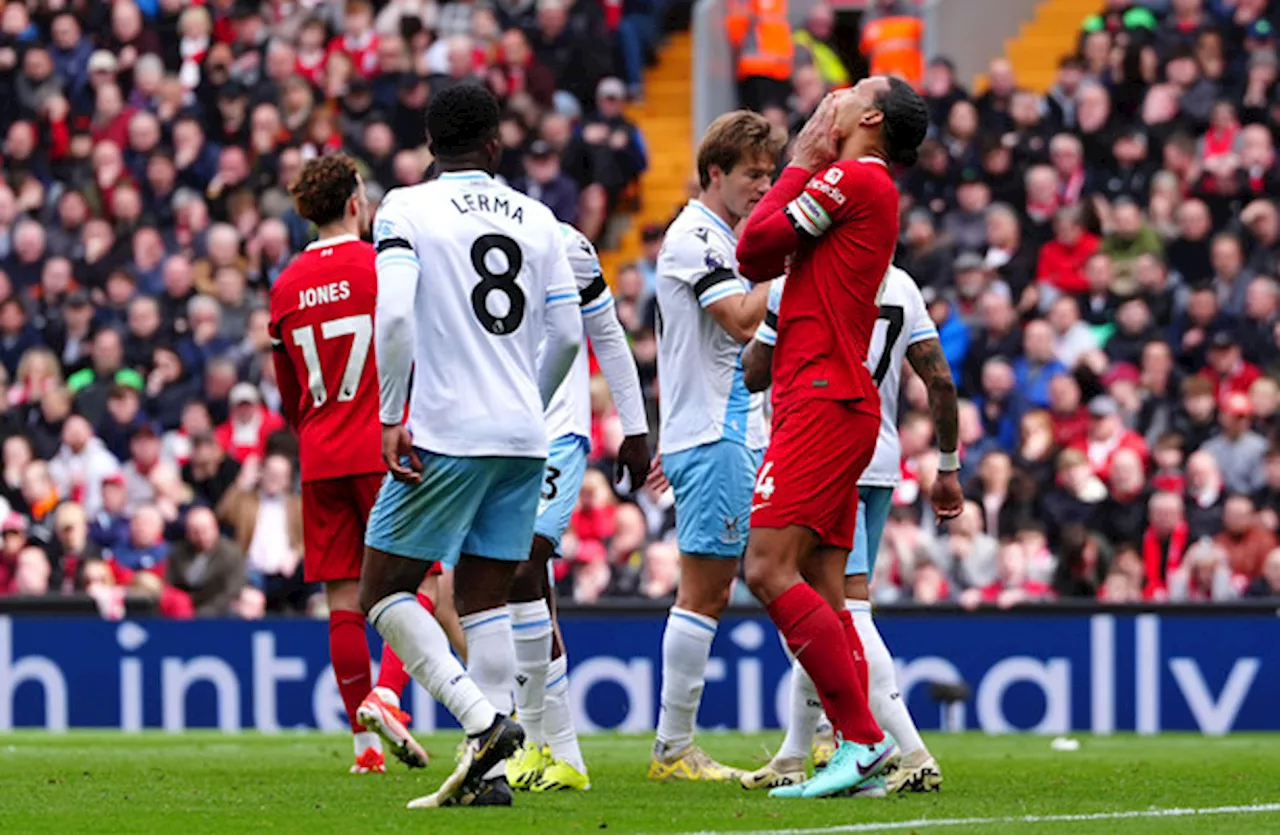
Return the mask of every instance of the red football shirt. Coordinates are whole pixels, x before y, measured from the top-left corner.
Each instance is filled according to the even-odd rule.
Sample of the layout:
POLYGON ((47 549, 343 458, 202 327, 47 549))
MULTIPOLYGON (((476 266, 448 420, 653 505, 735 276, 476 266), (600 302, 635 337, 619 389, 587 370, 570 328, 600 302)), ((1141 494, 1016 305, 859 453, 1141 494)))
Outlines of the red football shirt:
POLYGON ((277 351, 275 363, 285 412, 300 438, 301 477, 303 482, 385 472, 381 456, 381 430, 379 414, 379 386, 373 349, 373 332, 377 285, 374 247, 349 236, 314 242, 283 271, 271 290, 270 333, 277 351))
POLYGON ((838 162, 810 177, 799 169, 788 169, 775 187, 785 187, 789 179, 806 182, 785 210, 797 230, 806 233, 792 258, 779 315, 778 334, 773 363, 774 405, 778 413, 798 401, 812 398, 849 401, 860 411, 880 416, 879 392, 866 366, 870 342, 879 312, 877 296, 895 250, 899 229, 899 194, 885 163, 871 157, 838 162))

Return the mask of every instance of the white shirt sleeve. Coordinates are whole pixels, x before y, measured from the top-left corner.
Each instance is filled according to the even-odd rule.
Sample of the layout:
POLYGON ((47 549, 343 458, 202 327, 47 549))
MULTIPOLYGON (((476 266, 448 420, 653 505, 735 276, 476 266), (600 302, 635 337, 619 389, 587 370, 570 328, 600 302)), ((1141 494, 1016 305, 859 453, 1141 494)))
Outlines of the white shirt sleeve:
POLYGON ((755 333, 755 339, 765 345, 772 347, 776 345, 778 317, 785 283, 785 276, 771 280, 767 301, 767 309, 765 318, 755 333))
POLYGON ((589 240, 578 231, 562 224, 568 257, 574 272, 579 294, 579 302, 586 333, 590 340, 598 362, 611 391, 626 436, 648 434, 648 427, 636 364, 624 330, 617 317, 613 296, 604 278, 598 255, 589 240))
POLYGON ((562 236, 557 234, 547 254, 546 274, 548 278, 546 289, 544 345, 539 368, 539 388, 544 408, 550 403, 557 389, 571 369, 583 337, 583 323, 578 308, 580 297, 575 276, 567 255, 562 236))
POLYGON ((930 339, 938 339, 939 335, 935 325, 928 313, 927 307, 918 287, 912 280, 911 284, 912 290, 912 318, 909 323, 910 328, 908 332, 907 345, 909 346, 930 339))
POLYGON ((416 334, 414 314, 417 288, 420 280, 421 264, 415 249, 416 237, 403 201, 393 194, 388 196, 378 211, 375 227, 376 269, 378 282, 375 323, 375 350, 380 386, 380 418, 385 426, 402 424, 408 398, 416 334))
POLYGON ((686 233, 674 244, 671 261, 671 276, 691 286, 700 306, 704 309, 717 301, 748 292, 744 282, 734 269, 734 253, 728 249, 722 238, 712 233, 708 234, 705 243, 697 233, 686 233))
POLYGON ((617 317, 612 296, 606 284, 600 297, 591 306, 592 312, 586 313, 588 303, 584 296, 583 319, 596 357, 614 400, 625 436, 644 435, 649 432, 637 367, 624 329, 617 317))

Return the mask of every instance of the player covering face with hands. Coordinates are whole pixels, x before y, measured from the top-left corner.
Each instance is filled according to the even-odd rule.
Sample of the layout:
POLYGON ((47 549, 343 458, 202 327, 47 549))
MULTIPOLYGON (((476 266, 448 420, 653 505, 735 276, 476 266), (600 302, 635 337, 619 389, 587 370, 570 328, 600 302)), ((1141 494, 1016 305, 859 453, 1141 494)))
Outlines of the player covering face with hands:
POLYGON ((928 126, 927 108, 918 94, 899 79, 872 77, 824 100, 797 140, 792 162, 751 214, 736 253, 743 276, 755 282, 768 281, 788 269, 787 287, 780 306, 772 368, 774 412, 772 437, 755 483, 746 564, 746 580, 811 678, 839 741, 828 768, 808 782, 773 790, 783 796, 822 797, 858 789, 892 766, 898 758, 897 744, 880 729, 869 708, 863 646, 845 604, 845 566, 853 544, 858 504, 858 482, 874 455, 881 423, 879 390, 866 363, 878 317, 881 290, 898 239, 898 193, 888 165, 913 163, 928 126))
MULTIPOLYGON (((893 662, 871 616, 869 585, 882 532, 890 513, 894 489, 901 479, 901 446, 897 429, 902 367, 906 361, 925 383, 944 461, 931 491, 931 502, 938 518, 957 516, 964 504, 957 473, 958 415, 956 389, 934 325, 916 283, 905 271, 892 266, 884 280, 878 317, 868 356, 868 367, 880 393, 882 405, 881 425, 874 458, 860 479, 854 545, 845 567, 845 601, 864 649, 868 671, 868 696, 873 717, 897 740, 903 757, 886 774, 863 787, 870 793, 937 790, 941 784, 941 770, 925 748, 897 688, 893 662)), ((794 661, 791 694, 791 717, 783 745, 768 765, 742 778, 744 788, 759 789, 798 785, 805 780, 804 759, 812 736, 815 767, 824 766, 835 749, 829 733, 814 736, 823 713, 815 687, 802 665, 794 661)), ((770 385, 773 350, 785 279, 775 279, 770 286, 769 312, 744 356, 746 383, 751 390, 762 390, 770 385)))

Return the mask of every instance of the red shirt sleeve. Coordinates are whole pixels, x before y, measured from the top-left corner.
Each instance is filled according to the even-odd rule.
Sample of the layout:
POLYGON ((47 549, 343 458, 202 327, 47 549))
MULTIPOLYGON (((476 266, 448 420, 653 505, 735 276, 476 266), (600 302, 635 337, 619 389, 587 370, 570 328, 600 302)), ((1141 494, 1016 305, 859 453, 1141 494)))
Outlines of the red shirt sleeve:
POLYGON ((845 192, 857 189, 857 181, 866 175, 858 161, 840 161, 814 175, 797 166, 789 166, 753 211, 738 247, 739 270, 744 277, 754 282, 768 281, 782 274, 786 268, 786 259, 804 242, 818 239, 845 214, 850 201, 845 192))
POLYGON ((801 168, 789 166, 752 211, 737 247, 737 255, 740 275, 754 282, 770 281, 785 272, 786 260, 801 242, 800 236, 783 210, 801 194, 810 173, 801 168))
POLYGON ((284 335, 280 326, 280 319, 283 315, 279 301, 280 294, 272 293, 270 303, 270 311, 269 334, 272 341, 272 358, 278 388, 281 394, 282 408, 288 424, 296 430, 299 424, 299 406, 302 393, 302 387, 293 364, 284 346, 284 335))

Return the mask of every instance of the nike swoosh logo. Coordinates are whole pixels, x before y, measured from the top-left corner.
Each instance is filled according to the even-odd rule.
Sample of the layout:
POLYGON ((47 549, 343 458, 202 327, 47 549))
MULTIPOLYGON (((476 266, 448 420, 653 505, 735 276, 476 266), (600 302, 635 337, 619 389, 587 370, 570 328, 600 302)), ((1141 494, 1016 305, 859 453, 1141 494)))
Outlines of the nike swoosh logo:
POLYGON ((875 772, 880 768, 882 764, 890 755, 893 751, 892 746, 884 750, 878 758, 865 767, 860 763, 856 764, 860 776, 866 776, 875 772))
POLYGON ((340 680, 340 684, 345 686, 365 677, 361 675, 357 675, 349 678, 345 678, 340 680))
POLYGON ((771 502, 767 502, 759 504, 752 504, 751 509, 751 513, 765 508, 771 506, 771 502))

